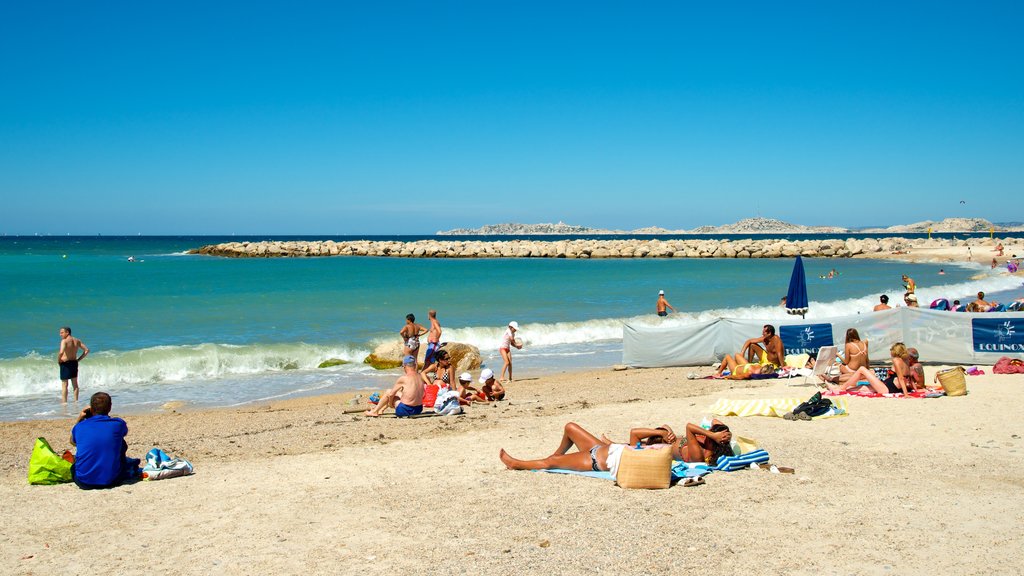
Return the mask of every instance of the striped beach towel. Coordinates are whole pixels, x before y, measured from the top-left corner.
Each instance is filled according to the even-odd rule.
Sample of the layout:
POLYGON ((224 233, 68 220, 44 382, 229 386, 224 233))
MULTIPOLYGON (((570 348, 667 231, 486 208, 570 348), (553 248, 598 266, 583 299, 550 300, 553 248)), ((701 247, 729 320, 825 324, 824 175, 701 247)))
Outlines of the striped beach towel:
MULTIPOLYGON (((797 398, 778 398, 774 399, 755 399, 741 400, 719 399, 708 410, 716 416, 736 416, 740 417, 755 416, 782 417, 785 413, 790 412, 797 406, 806 400, 797 398)), ((830 398, 835 411, 817 418, 822 418, 847 415, 848 410, 847 403, 844 398, 830 398)))

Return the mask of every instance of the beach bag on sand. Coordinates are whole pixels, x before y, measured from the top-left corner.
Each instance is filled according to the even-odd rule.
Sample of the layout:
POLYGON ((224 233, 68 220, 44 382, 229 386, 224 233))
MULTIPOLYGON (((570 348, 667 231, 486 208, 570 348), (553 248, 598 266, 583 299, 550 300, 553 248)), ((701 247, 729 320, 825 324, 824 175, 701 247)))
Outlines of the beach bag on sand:
POLYGON ((462 414, 463 410, 460 404, 458 392, 453 390, 447 389, 439 394, 434 406, 435 413, 442 415, 455 415, 462 414))
POLYGON ((159 448, 153 448, 146 454, 146 464, 142 471, 142 478, 146 480, 159 480, 192 474, 194 469, 192 464, 187 460, 179 458, 172 458, 159 448))
POLYGON ((33 451, 31 455, 28 470, 28 482, 32 485, 51 485, 72 482, 72 476, 71 469, 72 463, 64 459, 53 450, 44 438, 40 437, 36 439, 33 451))
POLYGON ((938 372, 935 376, 934 380, 940 384, 945 392, 946 396, 962 396, 967 394, 965 370, 961 365, 950 369, 938 372))
POLYGON ((672 452, 670 448, 636 450, 626 446, 622 452, 615 482, 624 489, 664 489, 669 488, 671 481, 672 452))

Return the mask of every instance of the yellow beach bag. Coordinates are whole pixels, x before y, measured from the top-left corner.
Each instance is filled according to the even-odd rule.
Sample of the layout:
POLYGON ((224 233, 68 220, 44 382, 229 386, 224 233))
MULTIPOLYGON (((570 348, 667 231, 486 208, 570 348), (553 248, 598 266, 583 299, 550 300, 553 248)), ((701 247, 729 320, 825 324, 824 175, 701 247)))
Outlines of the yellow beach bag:
POLYGON ((947 396, 962 396, 967 394, 965 370, 961 365, 950 369, 938 372, 935 376, 935 380, 941 385, 947 396))

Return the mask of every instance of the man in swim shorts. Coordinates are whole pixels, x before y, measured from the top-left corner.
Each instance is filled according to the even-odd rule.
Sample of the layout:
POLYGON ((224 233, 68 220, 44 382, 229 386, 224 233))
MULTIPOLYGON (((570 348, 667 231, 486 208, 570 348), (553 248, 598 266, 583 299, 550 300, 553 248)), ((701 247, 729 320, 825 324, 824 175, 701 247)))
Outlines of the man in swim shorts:
POLYGON ((410 355, 416 360, 420 346, 419 337, 427 333, 427 329, 415 322, 415 317, 412 313, 406 315, 406 323, 400 331, 400 334, 403 340, 403 355, 410 355))
POLYGON ((666 300, 664 290, 659 290, 658 299, 656 305, 657 315, 663 317, 668 315, 667 308, 672 310, 673 312, 677 312, 675 308, 666 300))
POLYGON ((407 417, 422 414, 424 389, 423 380, 416 369, 417 365, 416 358, 407 354, 403 359, 403 366, 404 374, 398 378, 394 386, 380 396, 377 406, 365 412, 366 416, 375 417, 380 416, 388 408, 393 407, 397 417, 407 417))
POLYGON ((71 380, 74 393, 74 401, 79 401, 78 363, 89 354, 89 349, 81 340, 72 336, 70 327, 65 326, 60 329, 59 333, 61 338, 57 358, 59 366, 62 388, 61 397, 62 403, 67 404, 68 380, 71 380))
POLYGON ((427 346, 424 359, 424 366, 428 366, 434 363, 434 356, 440 348, 440 340, 442 329, 436 317, 436 310, 429 310, 428 314, 430 325, 429 331, 427 333, 427 346))
POLYGON ((771 325, 763 325, 762 337, 749 339, 745 342, 737 356, 744 359, 748 362, 764 365, 772 364, 776 369, 784 365, 785 354, 781 339, 776 334, 775 328, 771 325))

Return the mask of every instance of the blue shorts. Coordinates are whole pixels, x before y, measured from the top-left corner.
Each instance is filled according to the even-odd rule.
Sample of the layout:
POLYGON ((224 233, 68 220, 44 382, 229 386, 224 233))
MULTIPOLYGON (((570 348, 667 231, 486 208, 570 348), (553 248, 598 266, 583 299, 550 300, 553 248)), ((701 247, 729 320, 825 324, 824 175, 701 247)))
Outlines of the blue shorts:
POLYGON ((78 377, 78 360, 67 360, 69 361, 59 362, 60 376, 60 380, 64 381, 76 378, 78 377))
POLYGON ((425 354, 424 361, 424 366, 428 366, 434 363, 434 357, 440 348, 440 343, 428 342, 425 354))
POLYGON ((399 402, 395 408, 396 417, 407 417, 421 414, 423 410, 423 405, 415 406, 409 406, 399 402))

